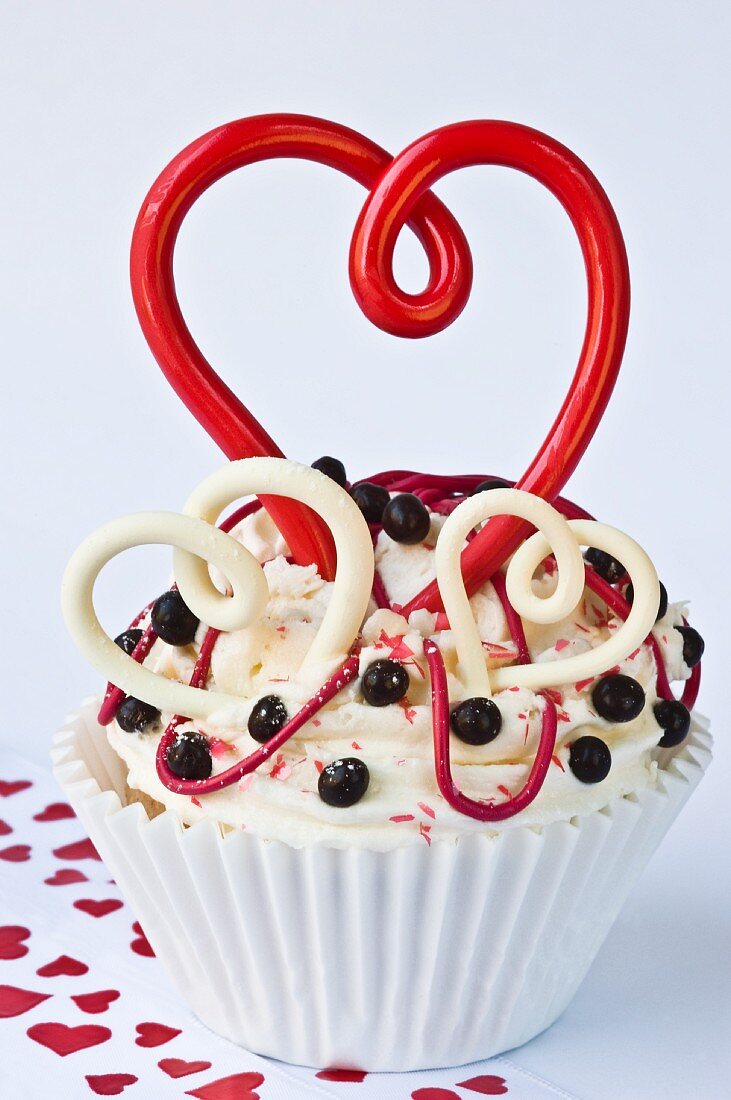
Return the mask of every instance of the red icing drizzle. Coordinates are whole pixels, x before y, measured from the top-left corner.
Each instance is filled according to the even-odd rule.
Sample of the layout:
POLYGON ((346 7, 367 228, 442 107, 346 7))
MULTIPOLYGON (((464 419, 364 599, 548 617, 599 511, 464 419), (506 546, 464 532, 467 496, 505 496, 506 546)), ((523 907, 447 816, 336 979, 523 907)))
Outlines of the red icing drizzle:
MULTIPOLYGON (((498 805, 471 799, 460 792, 452 780, 449 747, 449 703, 445 668, 438 645, 428 638, 423 645, 432 680, 432 704, 436 777, 444 799, 458 811, 482 821, 498 821, 517 814, 534 800, 543 784, 554 753, 559 714, 551 692, 540 692, 545 701, 538 750, 528 778, 522 789, 498 805)), ((173 792, 196 797, 234 784, 263 764, 358 675, 358 656, 353 654, 285 726, 262 747, 224 771, 205 780, 183 780, 173 774, 167 766, 167 753, 179 726, 188 720, 178 714, 172 719, 160 741, 157 752, 157 772, 162 783, 173 792)), ((386 488, 391 492, 412 492, 433 512, 447 516, 489 475, 440 475, 393 469, 363 479, 386 488)), ((503 609, 520 664, 531 662, 522 621, 507 597, 504 575, 498 571, 490 578, 503 609)), ((631 608, 622 594, 587 565, 585 569, 587 587, 596 594, 619 619, 625 620, 631 608)), ((203 688, 208 677, 213 650, 220 631, 207 629, 190 681, 192 687, 203 688)), ((651 647, 657 668, 657 689, 660 699, 674 699, 661 650, 652 632, 644 643, 651 647)), ((98 718, 101 725, 110 723, 125 693, 109 683, 98 718)), ((263 506, 255 499, 239 507, 220 523, 220 529, 228 532, 263 506)), ((401 607, 390 599, 382 579, 376 569, 372 592, 377 607, 402 612, 401 607)), ((697 664, 685 684, 681 701, 691 710, 697 698, 702 667, 697 664)), ((589 513, 564 497, 557 497, 552 503, 566 519, 593 519, 589 513)), ((138 662, 144 661, 157 637, 149 625, 131 656, 138 662)), ((136 627, 151 610, 151 602, 134 619, 128 629, 136 627)), ((379 525, 371 526, 374 544, 380 529, 379 525)), ((555 559, 548 558, 545 565, 549 568, 555 559)), ((588 687, 592 680, 581 683, 582 688, 588 687)))

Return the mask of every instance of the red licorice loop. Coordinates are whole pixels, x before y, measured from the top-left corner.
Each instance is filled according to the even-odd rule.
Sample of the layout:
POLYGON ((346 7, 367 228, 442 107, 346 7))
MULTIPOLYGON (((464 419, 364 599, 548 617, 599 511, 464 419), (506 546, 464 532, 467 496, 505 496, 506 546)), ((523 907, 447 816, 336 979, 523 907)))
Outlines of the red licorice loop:
MULTIPOLYGON (((240 167, 270 159, 295 158, 313 161, 341 171, 367 188, 372 188, 392 159, 386 151, 356 131, 322 119, 296 114, 270 114, 241 119, 218 127, 190 144, 170 162, 154 183, 141 208, 133 234, 130 263, 132 292, 140 324, 154 357, 179 396, 226 455, 232 460, 256 455, 284 457, 277 444, 207 362, 185 324, 176 294, 173 269, 174 248, 181 224, 196 199, 219 179, 240 167)), ((443 204, 433 195, 425 192, 409 213, 410 224, 425 249, 430 267, 430 284, 461 308, 469 295, 472 268, 469 247, 458 224, 443 204)), ((300 565, 315 562, 322 576, 331 580, 336 569, 333 538, 318 516, 298 502, 269 497, 263 501, 300 565)))
MULTIPOLYGON (((478 120, 448 125, 417 140, 394 159, 364 205, 353 235, 350 272, 352 288, 362 309, 373 323, 399 335, 420 336, 440 331, 454 320, 462 304, 438 296, 431 282, 422 295, 406 295, 396 286, 393 274, 393 254, 398 235, 423 191, 454 170, 479 165, 498 165, 523 171, 547 187, 564 206, 577 233, 584 257, 588 288, 588 316, 583 346, 570 390, 544 442, 517 486, 552 501, 576 467, 602 417, 621 364, 629 316, 629 274, 622 235, 609 200, 591 171, 566 147, 534 129, 507 122, 478 120)), ((527 534, 526 525, 513 517, 496 517, 472 540, 462 555, 462 570, 468 596, 478 589, 503 563, 527 534)), ((407 615, 416 609, 443 610, 437 584, 433 581, 404 608, 407 615)))
POLYGON ((536 798, 544 782, 555 747, 557 732, 557 712, 554 702, 545 694, 541 733, 537 752, 527 780, 519 792, 502 803, 494 804, 471 799, 459 790, 453 780, 450 761, 450 713, 446 671, 439 647, 432 639, 425 639, 424 650, 432 681, 432 707, 435 765, 437 782, 441 794, 450 805, 459 812, 479 821, 492 822, 504 820, 522 811, 536 798))
MULTIPOLYGON (((167 763, 167 753, 175 738, 177 729, 186 719, 176 716, 171 722, 159 742, 156 757, 156 766, 159 779, 167 789, 175 793, 193 796, 211 793, 231 785, 255 770, 279 749, 345 687, 358 676, 359 662, 358 656, 351 656, 325 683, 313 697, 267 742, 248 756, 221 773, 204 780, 183 780, 171 771, 167 763)), ((195 670, 201 664, 201 676, 205 679, 210 658, 210 652, 206 663, 199 660, 195 670)), ((191 686, 202 686, 191 679, 191 686)))

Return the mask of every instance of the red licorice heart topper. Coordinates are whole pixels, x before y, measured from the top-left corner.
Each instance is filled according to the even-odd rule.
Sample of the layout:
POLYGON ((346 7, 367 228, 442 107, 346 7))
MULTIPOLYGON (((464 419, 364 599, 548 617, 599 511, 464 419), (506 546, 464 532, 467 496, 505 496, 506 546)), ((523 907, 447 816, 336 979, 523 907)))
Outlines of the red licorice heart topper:
MULTIPOLYGON (((577 465, 604 412, 621 364, 629 316, 629 280, 625 250, 617 220, 602 187, 584 164, 564 146, 538 131, 509 122, 477 120, 446 126, 423 136, 394 158, 360 134, 331 122, 300 115, 264 115, 229 123, 203 136, 180 153, 155 181, 138 217, 132 242, 131 273, 133 294, 141 326, 155 357, 178 394, 229 458, 283 454, 274 441, 207 363, 185 325, 176 296, 172 267, 174 246, 181 223, 196 198, 221 177, 239 167, 269 158, 296 157, 313 160, 344 172, 370 189, 353 234, 350 253, 350 281, 359 306, 372 322, 392 334, 408 337, 428 336, 448 326, 463 309, 471 289, 472 265, 468 244, 453 217, 428 189, 444 175, 459 168, 488 164, 507 166, 529 174, 553 192, 569 214, 582 248, 588 281, 588 316, 583 346, 571 387, 546 438, 517 486, 552 501, 577 465), (430 278, 425 291, 415 295, 403 293, 394 282, 392 259, 398 234, 408 222, 421 240, 430 262, 430 278)), ((301 565, 315 561, 325 578, 334 576, 333 541, 316 516, 296 502, 267 497, 265 504, 301 565)), ((525 523, 510 517, 495 517, 470 543, 463 555, 463 573, 469 594, 492 575, 527 533, 525 523)), ((435 582, 418 594, 405 609, 406 615, 417 608, 442 609, 435 582)))

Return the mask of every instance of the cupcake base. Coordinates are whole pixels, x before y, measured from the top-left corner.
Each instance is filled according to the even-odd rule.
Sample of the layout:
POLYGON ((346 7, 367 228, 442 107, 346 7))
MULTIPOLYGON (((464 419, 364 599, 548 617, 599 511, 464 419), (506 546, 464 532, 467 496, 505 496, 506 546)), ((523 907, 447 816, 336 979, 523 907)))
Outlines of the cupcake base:
POLYGON ((526 1042, 553 1023, 571 1001, 633 884, 710 762, 711 736, 697 717, 685 744, 658 754, 658 786, 612 802, 603 810, 538 829, 518 826, 491 837, 469 834, 458 840, 386 852, 320 847, 297 849, 239 831, 224 834, 212 820, 185 828, 174 814, 127 785, 126 769, 96 721, 97 702, 89 699, 54 739, 55 776, 141 923, 155 951, 179 991, 202 1022, 221 1035, 259 1054, 303 1065, 351 1067, 372 1071, 401 1071, 452 1066, 481 1060, 526 1042))

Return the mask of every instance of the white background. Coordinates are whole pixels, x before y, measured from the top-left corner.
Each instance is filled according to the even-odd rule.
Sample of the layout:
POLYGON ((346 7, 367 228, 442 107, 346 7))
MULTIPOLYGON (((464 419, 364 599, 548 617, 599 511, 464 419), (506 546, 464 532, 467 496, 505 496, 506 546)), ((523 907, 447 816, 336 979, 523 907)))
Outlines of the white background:
MULTIPOLYGON (((569 486, 569 495, 646 545, 674 599, 692 599, 692 619, 708 641, 700 706, 715 719, 717 762, 638 887, 574 1005, 557 1026, 514 1056, 516 1061, 582 1097, 728 1097, 729 951, 731 932, 728 844, 731 761, 724 715, 730 685, 722 629, 728 617, 729 291, 729 13, 725 3, 473 2, 330 3, 36 2, 3 1, 0 45, 4 167, 0 180, 3 413, 3 740, 44 761, 52 728, 97 682, 66 638, 57 607, 63 563, 82 536, 107 518, 143 508, 175 508, 222 457, 169 389, 139 334, 128 287, 127 252, 136 211, 155 175, 182 146, 216 124, 246 114, 288 109, 336 118, 395 151, 438 124, 470 117, 508 118, 544 129, 578 152, 602 180, 623 225, 633 276, 633 314, 622 376, 599 433, 569 486)), ((401 342, 372 328, 354 304, 347 282, 347 243, 363 195, 355 183, 315 165, 282 162, 249 169, 221 182, 196 205, 181 234, 176 270, 183 309, 206 355, 250 405, 290 457, 310 461, 325 451, 343 457, 353 477, 391 467, 519 475, 550 424, 573 372, 583 330, 585 297, 580 253, 564 212, 538 185, 512 172, 485 168, 450 177, 437 188, 465 227, 476 261, 471 304, 453 327, 428 341, 401 342)), ((102 584, 102 611, 114 631, 163 584, 168 556, 161 550, 143 570, 136 555, 102 584)), ((414 242, 403 241, 397 272, 407 289, 419 288, 426 267, 414 242)))

